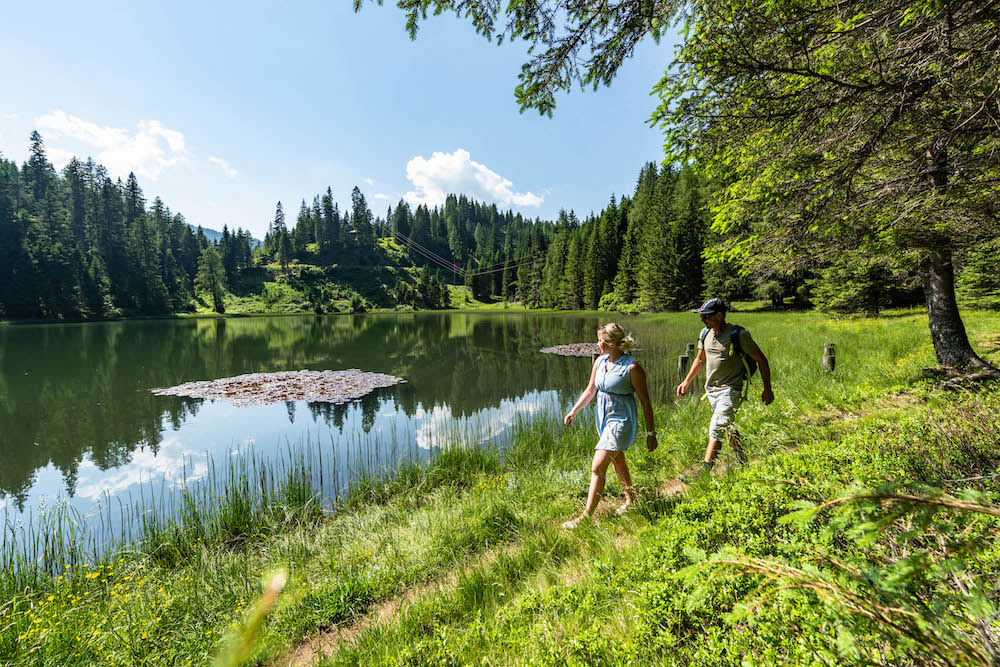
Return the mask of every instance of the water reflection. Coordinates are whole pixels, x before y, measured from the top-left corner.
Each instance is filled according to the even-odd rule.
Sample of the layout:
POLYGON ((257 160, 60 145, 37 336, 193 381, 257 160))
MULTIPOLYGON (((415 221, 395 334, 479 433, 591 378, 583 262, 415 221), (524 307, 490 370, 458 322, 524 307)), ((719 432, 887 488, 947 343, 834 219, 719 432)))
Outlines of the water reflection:
POLYGON ((588 360, 538 354, 539 347, 592 339, 599 321, 592 317, 479 314, 373 314, 342 316, 147 321, 73 325, 0 327, 0 455, 6 463, 0 470, 0 501, 21 511, 61 492, 81 503, 134 490, 141 481, 199 476, 213 457, 224 457, 251 445, 265 457, 294 444, 325 443, 330 455, 362 460, 347 470, 390 465, 401 454, 420 456, 438 439, 459 433, 484 439, 496 437, 519 417, 549 408, 556 411, 578 394, 586 377, 588 360), (150 388, 254 372, 306 369, 318 370, 349 368, 381 372, 406 378, 408 383, 377 392, 348 405, 290 403, 240 408, 198 399, 152 396, 150 388))

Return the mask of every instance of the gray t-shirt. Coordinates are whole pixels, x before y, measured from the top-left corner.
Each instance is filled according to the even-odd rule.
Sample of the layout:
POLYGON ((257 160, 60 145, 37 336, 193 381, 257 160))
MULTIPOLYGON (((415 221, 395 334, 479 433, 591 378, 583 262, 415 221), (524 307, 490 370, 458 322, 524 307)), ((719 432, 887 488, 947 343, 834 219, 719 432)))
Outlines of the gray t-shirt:
MULTIPOLYGON (((725 331, 718 335, 710 328, 703 341, 699 339, 698 350, 704 349, 706 356, 706 390, 730 387, 738 391, 742 390, 745 369, 739 356, 733 349, 731 337, 734 328, 730 325, 725 331)), ((747 329, 741 329, 740 344, 742 350, 745 354, 759 349, 747 329)))

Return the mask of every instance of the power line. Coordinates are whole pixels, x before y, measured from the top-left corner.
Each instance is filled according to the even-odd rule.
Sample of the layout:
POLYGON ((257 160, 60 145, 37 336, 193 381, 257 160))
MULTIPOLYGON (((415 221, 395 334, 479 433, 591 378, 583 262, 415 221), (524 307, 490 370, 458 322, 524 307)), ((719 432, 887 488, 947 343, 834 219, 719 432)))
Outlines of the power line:
POLYGON ((442 268, 464 277, 465 272, 458 263, 449 262, 432 251, 400 234, 394 233, 401 242, 405 243, 409 242, 409 248, 421 256, 442 268))
MULTIPOLYGON (((418 243, 410 237, 403 235, 397 231, 398 232, 391 232, 399 238, 402 239, 412 247, 415 247, 423 251, 427 255, 429 255, 441 262, 447 264, 449 264, 448 260, 438 255, 428 248, 418 243)), ((461 267, 456 264, 458 263, 450 263, 455 267, 454 270, 461 270, 461 267)))
MULTIPOLYGON (((415 242, 410 242, 410 248, 425 258, 442 268, 464 276, 465 272, 460 266, 455 263, 451 263, 415 242)), ((391 232, 401 240, 406 243, 409 239, 403 235, 396 232, 391 232)))
POLYGON ((465 270, 457 263, 448 261, 422 245, 397 231, 390 230, 390 232, 398 240, 406 244, 420 255, 442 268, 449 270, 465 279, 478 276, 496 273, 510 269, 517 269, 534 263, 546 255, 547 251, 537 251, 520 260, 516 263, 508 266, 506 261, 492 264, 483 269, 472 271, 465 270))

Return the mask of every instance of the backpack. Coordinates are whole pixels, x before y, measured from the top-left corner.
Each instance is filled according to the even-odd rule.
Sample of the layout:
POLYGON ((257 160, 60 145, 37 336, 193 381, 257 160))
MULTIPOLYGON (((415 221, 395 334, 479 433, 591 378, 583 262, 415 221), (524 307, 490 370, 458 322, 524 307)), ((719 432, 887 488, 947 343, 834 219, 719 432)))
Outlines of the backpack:
MULTIPOLYGON (((744 367, 744 378, 746 382, 744 389, 744 393, 751 382, 749 381, 758 370, 758 363, 751 357, 743 351, 740 342, 740 336, 745 329, 736 324, 730 324, 731 335, 730 340, 731 340, 728 352, 730 355, 734 352, 738 355, 742 362, 744 367)), ((700 335, 700 340, 704 349, 704 342, 710 329, 706 327, 702 331, 700 335)))

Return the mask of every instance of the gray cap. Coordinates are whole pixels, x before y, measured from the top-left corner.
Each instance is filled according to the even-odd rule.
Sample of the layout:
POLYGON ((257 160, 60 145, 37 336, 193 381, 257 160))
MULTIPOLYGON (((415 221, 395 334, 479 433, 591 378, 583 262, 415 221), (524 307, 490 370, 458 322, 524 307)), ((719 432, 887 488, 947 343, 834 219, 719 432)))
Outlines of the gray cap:
POLYGON ((694 313, 702 315, 711 315, 720 312, 725 312, 726 308, 725 304, 721 298, 715 297, 704 302, 701 307, 692 311, 694 313))

